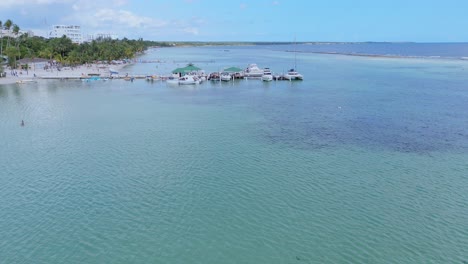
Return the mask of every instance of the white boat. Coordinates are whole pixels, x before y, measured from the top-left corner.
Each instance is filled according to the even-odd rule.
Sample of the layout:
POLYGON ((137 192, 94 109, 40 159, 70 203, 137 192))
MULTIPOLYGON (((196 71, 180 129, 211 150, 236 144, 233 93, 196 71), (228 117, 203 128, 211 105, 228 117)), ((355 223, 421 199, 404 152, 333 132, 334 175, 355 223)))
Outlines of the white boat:
POLYGON ((219 81, 220 79, 220 74, 217 72, 212 72, 214 73, 210 73, 209 77, 208 75, 208 80, 215 81, 219 81))
POLYGON ((296 42, 296 38, 294 41, 295 45, 294 43, 294 68, 289 70, 286 74, 283 75, 283 78, 286 80, 290 80, 288 81, 295 80, 303 80, 303 76, 296 71, 295 69, 297 68, 296 47, 297 43, 296 42))
POLYGON ((145 77, 146 81, 152 81, 159 80, 159 76, 155 75, 148 75, 145 77))
POLYGON ((283 75, 284 79, 292 81, 290 80, 303 80, 303 76, 299 73, 294 70, 295 69, 290 69, 287 73, 283 75))
POLYGON ((15 82, 18 84, 22 84, 31 83, 36 83, 36 80, 32 80, 26 79, 25 80, 21 80, 15 82))
POLYGON ((265 68, 264 71, 264 73, 262 77, 262 81, 271 81, 273 80, 273 76, 269 68, 265 68))
POLYGON ((220 77, 221 81, 230 81, 232 80, 232 76, 231 74, 227 72, 222 72, 224 73, 221 73, 220 77))
POLYGON ((171 77, 169 77, 165 79, 167 84, 172 85, 178 85, 179 83, 179 78, 171 77))
POLYGON ((262 77, 264 75, 264 71, 257 66, 257 64, 251 64, 250 63, 244 72, 244 77, 262 77))
POLYGON ((201 80, 196 76, 190 75, 186 75, 179 78, 179 85, 191 85, 200 84, 201 82, 201 80))
POLYGON ((204 71, 201 71, 197 72, 193 72, 186 74, 192 76, 195 80, 199 80, 200 83, 204 81, 206 81, 206 73, 205 75, 204 71))

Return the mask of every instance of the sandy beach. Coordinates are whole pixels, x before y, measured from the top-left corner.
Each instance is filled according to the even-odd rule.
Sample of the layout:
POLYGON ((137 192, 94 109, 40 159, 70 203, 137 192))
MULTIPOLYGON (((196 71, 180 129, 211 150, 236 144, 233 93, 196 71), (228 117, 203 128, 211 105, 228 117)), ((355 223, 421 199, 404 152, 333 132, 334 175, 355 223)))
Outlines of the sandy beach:
POLYGON ((7 75, 4 77, 0 78, 0 85, 5 84, 11 84, 23 80, 46 79, 51 79, 72 78, 89 77, 90 75, 94 75, 99 74, 100 77, 110 77, 110 69, 114 70, 119 72, 119 75, 122 75, 121 70, 132 63, 127 63, 125 64, 118 64, 114 65, 102 64, 93 64, 81 65, 73 68, 67 67, 62 67, 60 71, 55 68, 46 70, 42 69, 32 69, 28 71, 22 70, 16 70, 17 76, 12 75, 10 69, 5 68, 4 71, 7 75))

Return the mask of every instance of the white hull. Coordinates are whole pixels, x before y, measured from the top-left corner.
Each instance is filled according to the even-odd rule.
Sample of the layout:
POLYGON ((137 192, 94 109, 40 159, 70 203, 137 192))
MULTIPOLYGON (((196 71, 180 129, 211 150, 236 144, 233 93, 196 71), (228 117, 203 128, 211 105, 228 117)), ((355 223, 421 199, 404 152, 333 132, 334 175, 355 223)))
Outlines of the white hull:
POLYGON ((33 83, 37 82, 34 80, 20 80, 15 82, 18 84, 33 83))
POLYGON ((262 81, 268 81, 266 82, 271 81, 273 80, 273 76, 271 75, 263 75, 262 77, 262 81))
POLYGON ((262 71, 264 71, 264 74, 262 76, 262 81, 272 81, 273 79, 273 77, 270 69, 268 68, 266 68, 262 71))
POLYGON ((253 78, 262 77, 263 75, 263 73, 246 73, 245 72, 244 77, 253 78))
POLYGON ((178 85, 179 83, 179 79, 177 78, 173 78, 171 77, 167 79, 166 82, 167 84, 172 85, 178 85))
POLYGON ((297 72, 292 69, 290 71, 283 75, 283 78, 287 80, 303 80, 303 76, 297 72))
POLYGON ((200 84, 200 82, 192 81, 179 81, 179 85, 193 85, 200 84))
POLYGON ((256 64, 250 64, 244 72, 244 77, 262 77, 264 74, 264 70, 260 69, 256 64))
POLYGON ((232 76, 229 74, 222 74, 220 77, 221 81, 225 81, 228 82, 232 80, 232 76))
POLYGON ((293 76, 289 75, 284 75, 284 77, 283 75, 284 79, 292 81, 290 80, 303 80, 303 79, 302 75, 298 76, 297 75, 293 76))
POLYGON ((179 79, 179 85, 193 85, 200 84, 201 82, 201 80, 196 77, 195 77, 191 75, 187 75, 180 78, 179 79))

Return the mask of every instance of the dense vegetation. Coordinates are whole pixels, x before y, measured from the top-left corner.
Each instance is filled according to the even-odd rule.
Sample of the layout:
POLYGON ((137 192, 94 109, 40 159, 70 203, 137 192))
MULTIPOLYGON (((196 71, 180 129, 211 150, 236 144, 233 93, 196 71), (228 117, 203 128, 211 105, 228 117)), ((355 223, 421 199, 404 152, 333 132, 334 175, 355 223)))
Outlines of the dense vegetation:
POLYGON ((145 41, 142 39, 134 40, 130 40, 126 38, 120 40, 106 39, 99 39, 79 44, 72 43, 70 39, 65 36, 58 38, 47 39, 39 36, 30 36, 26 33, 20 34, 20 27, 8 19, 3 24, 0 20, 0 28, 5 30, 2 34, 0 30, 0 55, 8 57, 9 66, 17 67, 17 60, 24 58, 41 58, 55 60, 60 63, 72 65, 79 64, 88 63, 99 60, 106 61, 129 59, 151 46, 170 46, 174 45, 164 42, 145 41))

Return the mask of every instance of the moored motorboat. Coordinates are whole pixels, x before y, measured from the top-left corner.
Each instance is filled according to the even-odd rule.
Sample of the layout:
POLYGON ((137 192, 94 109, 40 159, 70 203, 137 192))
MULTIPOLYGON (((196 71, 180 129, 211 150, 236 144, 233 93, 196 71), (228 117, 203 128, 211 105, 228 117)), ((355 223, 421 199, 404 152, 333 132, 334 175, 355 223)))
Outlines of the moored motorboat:
POLYGON ((283 75, 283 78, 287 80, 303 80, 303 76, 299 73, 293 69, 290 69, 287 73, 283 75))
POLYGON ((172 85, 178 85, 179 83, 179 78, 173 77, 171 77, 173 76, 169 77, 163 79, 165 80, 167 84, 172 85))
POLYGON ((251 64, 250 63, 244 72, 244 77, 262 77, 264 75, 264 71, 257 66, 257 64, 251 64))
POLYGON ((212 72, 214 73, 210 73, 208 77, 208 80, 215 81, 219 81, 220 79, 220 74, 217 72, 212 72))
POLYGON ((15 82, 18 84, 22 84, 31 83, 35 83, 36 81, 37 80, 33 80, 26 79, 24 80, 20 80, 15 82))
POLYGON ((190 75, 186 75, 179 78, 179 85, 191 85, 200 84, 201 82, 201 80, 196 76, 190 75))
POLYGON ((232 76, 231 74, 227 72, 222 72, 224 73, 221 73, 220 77, 221 81, 230 81, 232 80, 232 76))
POLYGON ((273 80, 273 76, 270 69, 269 68, 265 68, 264 71, 264 73, 262 77, 262 81, 271 81, 273 80))

